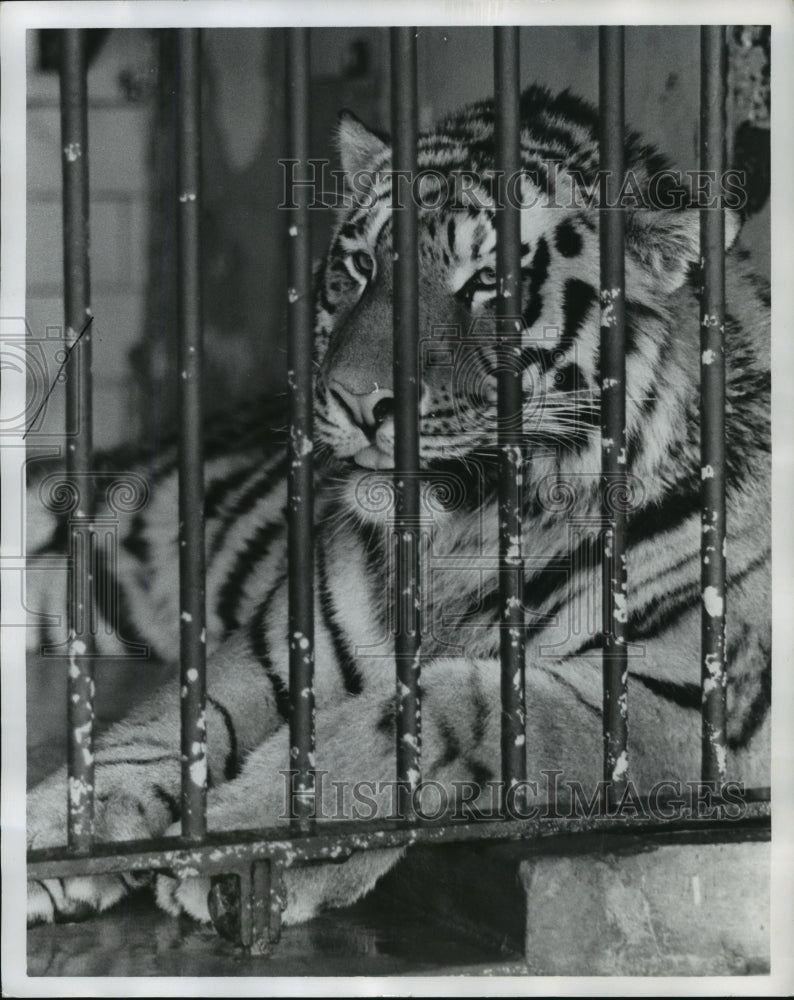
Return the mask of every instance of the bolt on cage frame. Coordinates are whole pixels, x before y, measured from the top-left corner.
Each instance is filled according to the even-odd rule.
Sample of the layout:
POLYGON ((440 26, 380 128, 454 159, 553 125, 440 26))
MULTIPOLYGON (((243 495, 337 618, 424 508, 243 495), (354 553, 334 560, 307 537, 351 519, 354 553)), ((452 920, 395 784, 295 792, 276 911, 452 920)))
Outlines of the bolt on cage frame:
MULTIPOLYGON (((312 297, 308 191, 297 184, 288 220, 290 433, 289 530, 290 828, 217 833, 206 830, 205 640, 200 263, 200 30, 182 29, 177 38, 178 134, 178 256, 180 459, 180 652, 182 776, 182 838, 95 844, 93 826, 93 647, 85 616, 91 612, 91 499, 88 495, 70 521, 72 550, 78 569, 70 575, 68 595, 68 847, 30 851, 27 876, 34 879, 160 869, 179 874, 233 875, 238 881, 232 904, 236 939, 253 951, 264 951, 279 939, 285 868, 363 850, 423 843, 537 840, 565 833, 607 829, 605 815, 560 820, 507 818, 451 824, 421 820, 411 812, 412 794, 420 780, 419 482, 417 210, 411 199, 394 213, 395 569, 395 660, 398 698, 396 764, 403 822, 314 822, 315 791, 312 404, 312 297)), ((608 612, 626 593, 626 520, 623 505, 606 502, 608 491, 625 490, 625 328, 623 211, 600 213, 601 275, 602 441, 602 498, 609 557, 603 592, 604 775, 610 803, 618 800, 629 776, 626 625, 608 612)), ((715 361, 701 367, 701 462, 715 471, 702 485, 702 583, 723 598, 721 615, 702 615, 702 779, 719 787, 726 777, 725 570, 725 505, 724 212, 701 211, 701 350, 715 361)), ((498 374, 502 745, 503 794, 526 779, 523 587, 521 540, 522 395, 520 375, 501 363, 498 374)), ((87 94, 84 32, 63 31, 61 79, 66 322, 80 376, 67 382, 68 414, 91 414, 87 94)), ((623 181, 624 28, 601 27, 599 37, 600 156, 607 203, 614 203, 623 181)), ((505 176, 520 172, 519 28, 494 28, 496 153, 505 176)), ((416 29, 397 26, 391 35, 393 169, 417 170, 416 29)), ((725 29, 720 26, 701 27, 701 168, 721 174, 724 166, 725 29)), ((303 165, 309 160, 309 29, 286 29, 289 156, 303 165)), ((520 209, 504 199, 497 213, 499 316, 508 316, 521 297, 520 209)), ((87 483, 91 465, 91 419, 67 451, 67 474, 87 483)), ((768 798, 746 801, 746 835, 768 838, 770 810, 768 798)), ((503 360, 521 343, 521 323, 501 320, 496 349, 503 360)), ((714 830, 691 802, 664 828, 714 830)), ((658 831, 659 820, 632 819, 631 831, 658 831)))

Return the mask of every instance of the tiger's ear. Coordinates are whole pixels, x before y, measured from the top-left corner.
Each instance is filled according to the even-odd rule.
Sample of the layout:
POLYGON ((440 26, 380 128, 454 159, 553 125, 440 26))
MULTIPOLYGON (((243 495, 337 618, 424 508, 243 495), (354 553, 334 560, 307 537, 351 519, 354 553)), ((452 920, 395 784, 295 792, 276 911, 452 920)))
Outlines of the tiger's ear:
POLYGON ((342 165, 345 174, 371 169, 372 165, 388 151, 388 145, 382 138, 368 128, 350 110, 344 110, 339 114, 336 135, 336 143, 340 153, 342 165))
MULTIPOLYGON (((700 211, 694 208, 685 208, 678 210, 648 210, 640 209, 627 213, 626 224, 626 238, 627 250, 639 260, 641 264, 655 276, 664 291, 668 293, 676 291, 685 281, 690 265, 699 263, 700 257, 700 211)), ((739 214, 731 210, 725 210, 725 251, 731 248, 740 228, 739 214)))

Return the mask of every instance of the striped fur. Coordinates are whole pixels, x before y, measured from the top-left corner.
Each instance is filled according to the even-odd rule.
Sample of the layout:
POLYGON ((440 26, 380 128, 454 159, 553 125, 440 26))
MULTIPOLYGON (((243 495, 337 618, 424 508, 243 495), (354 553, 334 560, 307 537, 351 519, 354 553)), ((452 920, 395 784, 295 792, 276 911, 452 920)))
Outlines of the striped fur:
MULTIPOLYGON (((561 767, 567 779, 595 783, 600 776, 601 687, 598 639, 601 617, 598 246, 597 220, 591 208, 567 206, 577 172, 591 186, 598 161, 594 111, 575 98, 532 88, 523 95, 522 237, 522 373, 529 460, 524 471, 527 640, 527 748, 530 777, 544 767, 561 767)), ((429 543, 423 556, 423 758, 426 777, 484 782, 496 776, 499 756, 499 708, 494 323, 493 111, 488 101, 465 110, 419 140, 419 166, 439 180, 467 170, 474 179, 458 200, 420 211, 421 437, 422 491, 429 543)), ((316 285, 317 645, 318 762, 337 781, 389 780, 393 773, 394 744, 388 487, 395 430, 387 408, 368 423, 362 407, 387 401, 391 378, 392 247, 388 145, 348 114, 340 120, 339 141, 353 196, 340 215, 316 285)), ((640 790, 663 778, 695 781, 699 774, 699 469, 697 394, 700 361, 696 266, 698 255, 698 212, 639 210, 627 217, 627 470, 637 490, 629 519, 631 776, 640 790)), ((272 825, 283 821, 288 696, 284 456, 244 439, 222 439, 207 461, 210 827, 272 825)), ((730 775, 751 785, 768 785, 769 647, 769 293, 736 247, 727 262, 729 662, 730 775)), ((97 775, 100 837, 117 840, 163 832, 177 819, 179 761, 175 689, 143 705, 99 739, 97 775)), ((152 475, 152 499, 123 536, 121 570, 127 617, 121 631, 142 636, 160 656, 171 657, 176 633, 175 467, 166 456, 152 475)), ((341 865, 288 871, 287 922, 357 898, 394 862, 397 852, 367 852, 341 865)), ((29 919, 74 916, 110 905, 127 890, 123 880, 83 879, 29 887, 29 919)), ((62 843, 65 827, 62 771, 29 796, 28 839, 34 847, 62 843)), ((206 919, 205 884, 159 879, 157 893, 162 906, 206 919)), ((633 134, 626 137, 627 162, 642 189, 666 163, 633 134)), ((58 606, 57 588, 28 599, 33 607, 58 606)), ((334 814, 334 792, 326 782, 324 807, 334 814)), ((267 439, 273 426, 260 416, 258 434, 267 439)))

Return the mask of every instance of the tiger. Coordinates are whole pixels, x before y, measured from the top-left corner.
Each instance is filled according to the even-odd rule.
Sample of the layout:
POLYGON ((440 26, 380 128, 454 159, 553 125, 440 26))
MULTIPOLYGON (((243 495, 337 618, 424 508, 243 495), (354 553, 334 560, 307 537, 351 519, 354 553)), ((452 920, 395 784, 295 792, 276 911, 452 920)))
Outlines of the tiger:
MULTIPOLYGON (((594 191, 599 162, 597 111, 574 94, 532 86, 521 94, 521 279, 519 367, 525 401, 522 476, 526 690, 526 761, 529 778, 551 767, 593 789, 602 777, 601 572, 600 302, 598 200, 577 201, 577 177, 594 191)), ((425 541, 421 560, 421 776, 453 790, 463 781, 482 789, 499 777, 500 718, 497 368, 494 334, 497 306, 494 104, 486 99, 449 116, 418 138, 418 169, 429 178, 418 209, 420 369, 420 485, 425 541)), ((337 815, 338 791, 364 779, 387 787, 395 775, 395 707, 391 482, 395 441, 392 345, 394 269, 390 140, 343 111, 335 137, 348 185, 314 281, 315 632, 316 763, 329 778, 318 784, 318 816, 337 815)), ((625 161, 641 200, 625 207, 626 421, 628 636, 631 782, 643 794, 659 779, 695 780, 700 774, 701 471, 699 452, 699 214, 692 190, 670 186, 676 207, 650 205, 650 188, 670 163, 636 132, 626 130, 625 161)), ((289 707, 286 527, 288 454, 275 444, 277 416, 265 408, 206 451, 208 829, 284 827, 289 707)), ((726 209, 726 367, 729 775, 750 789, 769 785, 770 687, 770 290, 738 242, 739 214, 726 209)), ((99 842, 179 834, 179 689, 174 681, 102 733, 95 746, 96 831, 99 842)), ((152 493, 121 539, 119 572, 125 629, 172 661, 179 613, 174 568, 177 563, 176 460, 164 451, 155 467, 140 466, 152 493)), ((400 848, 356 852, 345 862, 286 869, 284 924, 295 924, 363 897, 403 854, 400 848)), ((76 919, 103 912, 137 887, 136 877, 101 875, 28 882, 28 923, 76 919)), ((66 843, 66 775, 63 767, 29 791, 26 841, 32 850, 66 843)), ((165 911, 208 921, 208 880, 159 874, 154 895, 165 911)), ((55 551, 64 531, 43 518, 40 538, 28 551, 55 551)), ((38 600, 63 601, 51 576, 38 600)), ((377 791, 378 816, 388 808, 377 791)))

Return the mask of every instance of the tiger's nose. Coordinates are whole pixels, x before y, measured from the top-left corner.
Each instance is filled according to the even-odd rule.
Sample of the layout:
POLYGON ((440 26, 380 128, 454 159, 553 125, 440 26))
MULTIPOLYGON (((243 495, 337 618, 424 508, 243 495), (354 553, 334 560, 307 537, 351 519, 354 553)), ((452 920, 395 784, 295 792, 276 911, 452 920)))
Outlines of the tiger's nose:
POLYGON ((333 381, 329 386, 330 392, 348 413, 354 423, 366 431, 372 431, 376 429, 389 417, 393 415, 394 409, 394 397, 391 390, 378 388, 369 393, 361 394, 354 393, 347 389, 337 381, 333 381))

